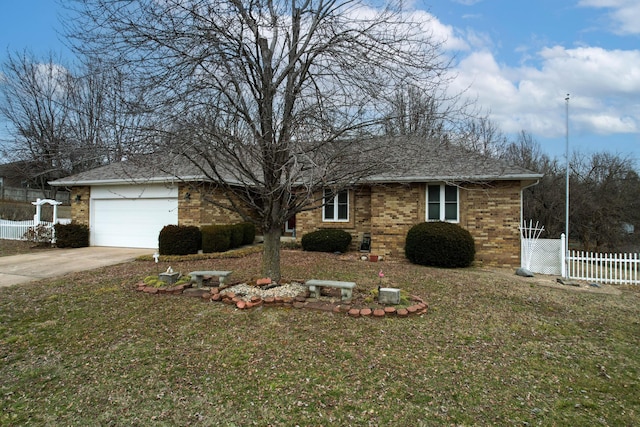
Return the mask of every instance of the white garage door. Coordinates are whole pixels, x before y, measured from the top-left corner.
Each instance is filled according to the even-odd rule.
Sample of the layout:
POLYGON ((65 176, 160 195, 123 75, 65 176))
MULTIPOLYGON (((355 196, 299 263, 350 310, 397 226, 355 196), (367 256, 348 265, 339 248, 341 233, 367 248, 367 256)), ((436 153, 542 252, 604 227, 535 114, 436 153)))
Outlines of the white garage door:
POLYGON ((115 198, 93 199, 91 205, 91 224, 90 237, 92 246, 102 246, 148 248, 157 248, 159 231, 167 224, 178 224, 178 202, 177 197, 163 197, 161 198, 115 198))

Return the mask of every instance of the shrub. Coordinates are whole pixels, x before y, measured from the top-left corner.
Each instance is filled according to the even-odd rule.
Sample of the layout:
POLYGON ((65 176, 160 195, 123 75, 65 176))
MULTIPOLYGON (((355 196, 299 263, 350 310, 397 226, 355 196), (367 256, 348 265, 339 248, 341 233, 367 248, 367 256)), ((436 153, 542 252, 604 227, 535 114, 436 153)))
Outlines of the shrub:
POLYGON ((425 222, 413 226, 409 231, 406 238, 405 253, 410 262, 420 265, 450 268, 465 267, 469 266, 473 261, 475 253, 475 246, 473 238, 469 232, 456 224, 445 222, 425 222))
POLYGON ((208 225, 201 227, 202 239, 202 249, 204 253, 220 252, 224 252, 230 249, 231 245, 231 230, 229 226, 225 225, 208 225))
POLYGON ((256 228, 254 224, 249 222, 245 222, 237 224, 242 228, 243 232, 243 236, 242 245, 249 245, 254 243, 256 232, 256 228))
POLYGON ((351 242, 352 238, 351 234, 341 229, 321 229, 304 235, 301 240, 302 248, 306 251, 331 252, 346 252, 351 242))
POLYGON ((69 224, 55 224, 56 246, 60 248, 70 248, 89 247, 89 227, 83 224, 71 223, 69 224))
POLYGON ((239 247, 243 244, 244 234, 244 230, 240 224, 226 225, 230 230, 230 249, 233 249, 239 247))
POLYGON ((40 225, 28 228, 28 230, 24 233, 23 238, 29 241, 42 245, 52 242, 52 228, 45 225, 41 224, 40 225))
POLYGON ((196 254, 200 248, 201 240, 201 234, 199 228, 194 226, 167 225, 160 231, 159 238, 159 253, 162 255, 181 255, 196 254))

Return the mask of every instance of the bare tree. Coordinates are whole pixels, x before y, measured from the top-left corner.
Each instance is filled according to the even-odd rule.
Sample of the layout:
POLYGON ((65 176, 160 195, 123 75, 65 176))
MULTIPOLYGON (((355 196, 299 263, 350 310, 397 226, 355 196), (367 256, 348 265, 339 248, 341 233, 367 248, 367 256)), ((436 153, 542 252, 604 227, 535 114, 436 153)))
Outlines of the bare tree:
POLYGON ((122 140, 132 140, 130 134, 135 127, 122 99, 124 88, 118 85, 117 74, 96 60, 89 60, 80 67, 72 68, 50 55, 44 62, 26 53, 9 56, 2 68, 0 114, 9 124, 9 140, 2 142, 1 150, 4 158, 30 166, 21 169, 22 179, 37 188, 46 188, 49 180, 91 169, 122 157, 122 140))
POLYGON ((40 62, 25 53, 21 55, 10 55, 2 68, 3 79, 0 88, 3 100, 0 104, 0 113, 10 124, 12 141, 5 141, 2 147, 2 153, 8 160, 16 162, 21 161, 31 166, 23 169, 23 180, 39 187, 43 187, 48 179, 62 176, 69 171, 64 149, 66 143, 65 132, 69 118, 69 94, 68 89, 71 79, 68 71, 50 56, 46 62, 40 62))
POLYGON ((539 221, 544 225, 547 235, 556 238, 564 232, 565 186, 564 170, 560 167, 556 159, 552 159, 542 152, 540 145, 531 134, 523 130, 518 134, 517 139, 504 145, 498 155, 509 163, 544 174, 537 185, 528 188, 523 191, 523 218, 539 221))
POLYGON ((263 275, 280 279, 280 241, 282 225, 296 212, 308 208, 321 188, 342 189, 391 164, 388 157, 380 156, 379 145, 354 143, 353 138, 377 130, 388 110, 384 103, 401 85, 430 91, 441 82, 449 64, 440 57, 440 44, 431 36, 427 22, 397 8, 374 9, 359 1, 341 0, 136 0, 86 0, 75 2, 67 31, 80 52, 117 61, 120 70, 129 77, 138 77, 138 88, 145 93, 145 109, 159 121, 152 142, 164 141, 172 152, 187 158, 230 197, 239 212, 247 205, 257 212, 259 225, 264 233, 263 275))
MULTIPOLYGON (((462 121, 462 123, 455 139, 458 143, 472 151, 492 156, 499 156, 500 153, 508 149, 506 139, 500 128, 486 116, 469 117, 462 121)), ((521 139, 525 137, 524 131, 519 138, 521 139)), ((529 168, 527 166, 522 167, 529 168)))
POLYGON ((588 156, 574 154, 571 164, 571 226, 571 234, 578 239, 585 250, 604 251, 615 251, 626 243, 630 243, 632 236, 625 229, 625 225, 637 224, 638 216, 637 211, 640 194, 640 182, 630 159, 602 151, 588 156))
MULTIPOLYGON (((607 251, 624 251, 627 247, 636 250, 640 241, 637 233, 630 232, 630 226, 637 227, 640 222, 640 181, 633 162, 630 158, 605 152, 588 155, 574 152, 570 160, 570 200, 569 209, 570 241, 580 245, 584 250, 607 251)), ((513 164, 545 174, 538 185, 525 189, 523 200, 523 209, 525 218, 535 219, 543 224, 548 235, 556 238, 565 231, 566 187, 566 171, 564 163, 560 164, 557 159, 552 159, 542 152, 541 147, 528 132, 522 131, 516 140, 506 145, 499 156, 513 164)))
POLYGON ((446 111, 442 111, 441 98, 425 92, 421 88, 411 87, 407 88, 399 87, 388 103, 390 110, 383 122, 385 135, 393 136, 400 135, 404 136, 409 135, 423 137, 435 141, 440 141, 446 133, 446 121, 449 117, 446 111))

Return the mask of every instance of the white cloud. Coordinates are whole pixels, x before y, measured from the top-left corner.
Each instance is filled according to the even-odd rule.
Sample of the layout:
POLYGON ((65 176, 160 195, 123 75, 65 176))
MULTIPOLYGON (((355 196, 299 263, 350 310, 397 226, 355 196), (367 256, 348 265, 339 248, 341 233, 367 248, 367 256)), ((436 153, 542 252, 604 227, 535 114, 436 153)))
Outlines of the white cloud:
POLYGON ((565 132, 565 96, 570 93, 572 125, 578 132, 606 135, 620 133, 640 133, 640 107, 637 102, 640 97, 640 51, 607 50, 592 47, 569 49, 559 46, 543 48, 537 54, 541 65, 510 67, 499 63, 489 51, 473 52, 461 60, 455 71, 459 74, 451 89, 460 90, 469 87, 469 95, 477 97, 480 105, 491 111, 492 119, 497 122, 504 131, 510 133, 524 130, 543 137, 559 137, 565 132))
POLYGON ((470 6, 478 3, 482 1, 483 0, 452 0, 456 3, 458 3, 466 6, 470 6))
POLYGON ((623 35, 640 34, 640 2, 637 0, 580 0, 577 6, 595 8, 601 8, 612 9, 607 15, 611 21, 611 26, 610 30, 615 33, 623 35))

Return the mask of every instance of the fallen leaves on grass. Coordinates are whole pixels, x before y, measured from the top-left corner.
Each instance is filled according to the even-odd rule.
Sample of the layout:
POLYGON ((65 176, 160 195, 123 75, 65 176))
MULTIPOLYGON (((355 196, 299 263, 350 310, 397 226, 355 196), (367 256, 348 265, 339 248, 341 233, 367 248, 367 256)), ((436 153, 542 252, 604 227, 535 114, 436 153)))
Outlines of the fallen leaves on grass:
MULTIPOLYGON (((134 284, 158 268, 153 261, 139 261, 0 290, 0 392, 4 398, 0 425, 89 425, 199 424, 204 425, 483 425, 635 425, 640 423, 640 361, 637 350, 640 343, 640 290, 619 286, 620 295, 568 291, 482 269, 442 270, 384 261, 384 273, 394 286, 425 297, 430 306, 429 315, 406 319, 356 319, 324 312, 277 308, 241 311, 197 299, 149 296, 133 291, 134 284)), ((282 251, 283 276, 356 281, 359 290, 378 287, 380 264, 358 261, 356 256, 282 251)), ((232 270, 234 281, 259 277, 260 253, 239 258, 178 261, 171 264, 175 271, 206 269, 232 270)))

